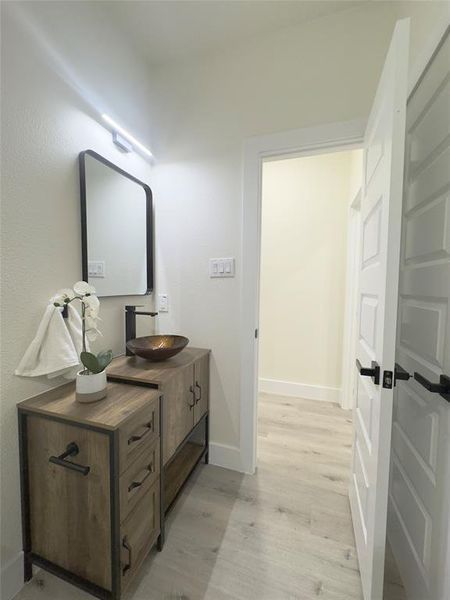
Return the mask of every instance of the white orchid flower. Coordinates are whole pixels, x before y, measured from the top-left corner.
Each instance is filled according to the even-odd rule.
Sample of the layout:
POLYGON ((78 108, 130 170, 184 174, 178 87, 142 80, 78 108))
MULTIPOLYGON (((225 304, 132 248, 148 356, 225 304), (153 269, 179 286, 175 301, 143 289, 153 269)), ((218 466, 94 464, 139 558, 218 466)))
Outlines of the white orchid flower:
POLYGON ((73 289, 75 293, 81 296, 89 295, 91 294, 95 294, 96 291, 94 287, 84 281, 79 281, 74 284, 73 289))
POLYGON ((87 316, 85 320, 86 326, 86 335, 87 339, 91 342, 94 342, 97 338, 98 336, 102 336, 102 334, 100 330, 96 327, 96 322, 88 317, 87 316))
POLYGON ((73 290, 70 288, 65 288, 58 291, 50 300, 54 305, 62 307, 73 299, 75 295, 73 290))
POLYGON ((100 303, 96 295, 90 295, 83 298, 83 302, 85 306, 85 315, 94 319, 98 317, 100 305, 100 303))

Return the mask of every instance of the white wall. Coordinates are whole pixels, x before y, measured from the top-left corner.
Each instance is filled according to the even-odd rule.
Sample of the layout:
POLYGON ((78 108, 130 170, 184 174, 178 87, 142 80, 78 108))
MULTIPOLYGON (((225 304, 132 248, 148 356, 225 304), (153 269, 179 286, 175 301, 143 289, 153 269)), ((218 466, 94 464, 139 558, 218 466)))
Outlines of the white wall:
POLYGON ((266 162, 263 166, 262 195, 259 372, 261 390, 270 392, 338 401, 341 383, 344 307, 348 206, 351 184, 353 154, 361 155, 359 151, 325 154, 266 162))
MULTIPOLYGON (((237 344, 239 330, 240 288, 242 144, 249 136, 363 117, 368 114, 397 15, 395 2, 367 3, 361 8, 286 29, 260 40, 254 40, 245 47, 231 47, 226 54, 212 56, 194 64, 188 63, 160 71, 160 91, 166 99, 166 112, 161 116, 164 132, 156 177, 156 191, 162 207, 176 217, 178 225, 176 238, 160 240, 161 252, 167 262, 167 275, 164 285, 176 309, 176 325, 197 344, 210 347, 213 351, 211 440, 228 455, 236 454, 233 466, 239 462, 239 412, 241 399, 239 394, 240 360, 237 344), (233 280, 209 280, 207 274, 208 258, 234 255, 237 260, 237 278, 233 280)), ((414 7, 415 18, 420 20, 422 14, 414 7)), ((422 3, 422 12, 427 12, 426 3, 422 3)))
POLYGON ((208 58, 196 64, 187 64, 160 72, 161 92, 167 100, 167 112, 162 116, 165 132, 156 172, 156 193, 162 207, 176 217, 176 235, 159 240, 161 254, 167 262, 167 277, 163 275, 165 288, 176 307, 177 326, 198 345, 211 347, 213 352, 211 438, 220 453, 223 449, 233 466, 239 462, 240 360, 238 342, 239 336, 241 232, 242 190, 242 143, 248 136, 367 116, 394 24, 393 14, 387 3, 376 3, 361 10, 348 12, 315 21, 301 27, 292 27, 260 40, 254 40, 246 47, 230 48, 227 54, 208 58), (235 256, 237 260, 237 278, 224 280, 208 278, 208 259, 222 256, 235 256))
MULTIPOLYGON (((62 79, 48 46, 42 46, 29 22, 17 17, 14 5, 1 6, 14 11, 2 15, 2 172, 1 327, 1 502, 2 508, 1 531, 2 598, 8 600, 22 583, 20 509, 16 403, 62 382, 43 378, 37 380, 14 377, 13 372, 34 334, 49 297, 58 289, 70 286, 81 277, 80 219, 78 169, 78 153, 89 147, 152 186, 153 175, 150 164, 135 154, 122 155, 111 142, 111 136, 99 123, 99 119, 69 81, 62 79)), ((111 348, 117 354, 124 349, 124 304, 135 301, 152 306, 151 297, 135 297, 103 299, 101 303, 101 329, 104 335, 96 344, 97 350, 111 348)), ((99 30, 99 46, 91 43, 89 69, 99 68, 99 57, 96 51, 102 53, 102 36, 99 30)), ((119 54, 115 57, 110 53, 110 59, 124 64, 126 52, 115 40, 111 49, 119 54)), ((143 317, 139 324, 141 332, 153 329, 152 321, 143 317)), ((130 59, 129 72, 123 76, 127 82, 130 71, 136 71, 136 62, 130 59)), ((129 102, 130 110, 137 99, 131 94, 123 103, 129 102)), ((116 84, 119 91, 123 75, 118 72, 116 84)), ((52 3, 58 12, 58 3, 52 3)), ((108 84, 114 88, 112 79, 108 84)))

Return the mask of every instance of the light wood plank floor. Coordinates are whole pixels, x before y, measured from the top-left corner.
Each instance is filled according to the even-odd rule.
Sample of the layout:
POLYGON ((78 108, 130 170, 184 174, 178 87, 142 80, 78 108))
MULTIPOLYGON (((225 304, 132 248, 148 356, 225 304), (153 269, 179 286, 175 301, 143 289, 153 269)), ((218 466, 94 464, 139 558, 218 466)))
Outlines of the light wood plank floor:
MULTIPOLYGON (((362 597, 347 495, 351 449, 351 417, 334 404, 261 394, 258 450, 259 464, 256 476, 244 475, 209 465, 200 467, 185 489, 169 519, 166 545, 162 553, 153 552, 144 565, 139 579, 127 595, 127 600, 307 600, 311 599, 354 600, 362 597)), ((86 600, 91 597, 42 571, 18 596, 16 600, 86 600)), ((392 588, 397 595, 401 586, 394 581, 392 588)), ((399 594, 389 600, 401 600, 399 594)))

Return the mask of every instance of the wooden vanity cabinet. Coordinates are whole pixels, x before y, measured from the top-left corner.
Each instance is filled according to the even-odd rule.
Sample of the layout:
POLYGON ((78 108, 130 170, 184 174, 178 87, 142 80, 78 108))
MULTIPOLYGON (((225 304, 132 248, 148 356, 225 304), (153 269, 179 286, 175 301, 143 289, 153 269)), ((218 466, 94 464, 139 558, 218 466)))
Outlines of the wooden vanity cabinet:
POLYGON ((187 348, 167 362, 151 363, 132 357, 119 357, 113 360, 108 370, 108 393, 106 399, 90 404, 76 403, 74 385, 70 383, 18 404, 19 420, 24 562, 26 580, 31 579, 33 563, 102 599, 119 600, 156 542, 160 550, 164 544, 164 517, 201 458, 208 459, 209 381, 209 350, 187 348))
POLYGON ((109 384, 107 398, 97 403, 83 405, 76 402, 73 384, 68 384, 19 404, 23 535, 26 580, 32 577, 32 564, 39 565, 100 598, 118 600, 133 578, 148 553, 155 544, 161 531, 161 491, 160 412, 161 394, 156 390, 122 384, 109 384), (75 452, 65 457, 60 455, 74 448, 75 452))
POLYGON ((162 512, 166 513, 194 468, 203 457, 208 461, 209 391, 209 350, 188 347, 176 356, 165 362, 153 363, 137 357, 122 356, 113 360, 107 371, 110 380, 137 384, 157 389, 162 395, 162 460, 163 470, 161 479, 163 483, 162 498, 162 512))

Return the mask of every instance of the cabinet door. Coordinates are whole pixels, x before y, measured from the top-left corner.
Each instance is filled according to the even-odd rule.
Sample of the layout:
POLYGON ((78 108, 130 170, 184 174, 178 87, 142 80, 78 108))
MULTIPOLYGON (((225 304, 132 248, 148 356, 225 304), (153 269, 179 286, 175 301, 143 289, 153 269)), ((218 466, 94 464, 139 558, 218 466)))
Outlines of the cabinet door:
POLYGON ((164 465, 169 460, 178 446, 190 432, 194 424, 194 419, 195 391, 193 386, 194 382, 194 367, 191 365, 181 370, 164 385, 163 390, 163 458, 164 465))
POLYGON ((102 433, 30 415, 27 419, 30 517, 32 552, 81 577, 107 590, 111 590, 111 556, 109 456, 109 437, 102 433), (70 443, 76 443, 79 449, 77 456, 67 458, 67 462, 73 462, 89 467, 89 472, 84 474, 49 461, 50 457, 61 455, 70 443))
POLYGON ((194 379, 195 397, 196 401, 194 409, 194 425, 198 422, 208 409, 209 403, 209 353, 195 362, 194 367, 194 379))

